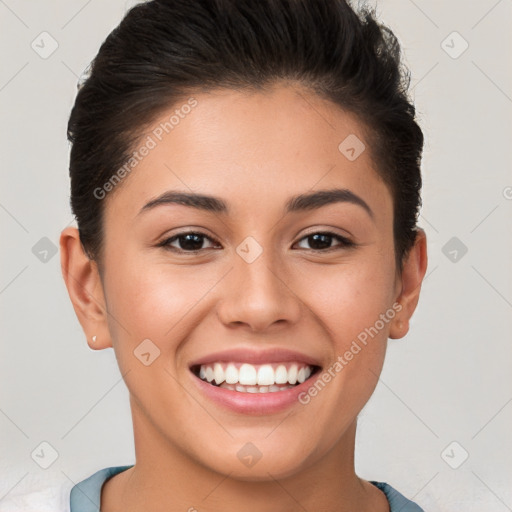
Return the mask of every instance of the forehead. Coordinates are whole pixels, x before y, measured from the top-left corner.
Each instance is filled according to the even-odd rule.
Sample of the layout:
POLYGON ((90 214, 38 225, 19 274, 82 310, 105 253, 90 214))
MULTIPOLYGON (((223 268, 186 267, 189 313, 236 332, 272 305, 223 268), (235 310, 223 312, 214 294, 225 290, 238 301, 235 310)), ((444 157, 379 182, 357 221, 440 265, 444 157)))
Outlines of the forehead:
POLYGON ((369 151, 369 143, 362 125, 354 115, 302 88, 288 85, 275 87, 263 92, 224 90, 193 94, 160 114, 145 132, 135 150, 140 150, 145 145, 150 148, 138 161, 113 198, 117 211, 123 210, 127 217, 134 218, 145 204, 167 190, 204 193, 226 198, 233 212, 260 205, 267 210, 272 201, 283 205, 283 198, 313 190, 344 187, 363 197, 377 209, 391 209, 391 199, 387 188, 377 173, 369 151))

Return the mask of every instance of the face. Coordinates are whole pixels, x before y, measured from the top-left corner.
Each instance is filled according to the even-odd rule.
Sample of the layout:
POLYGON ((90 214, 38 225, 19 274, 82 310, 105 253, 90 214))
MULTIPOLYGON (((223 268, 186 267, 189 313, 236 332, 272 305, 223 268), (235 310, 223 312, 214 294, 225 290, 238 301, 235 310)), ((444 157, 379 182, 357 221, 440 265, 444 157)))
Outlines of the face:
POLYGON ((197 103, 166 134, 162 127, 179 105, 163 113, 147 133, 156 143, 105 201, 103 297, 109 336, 130 393, 137 450, 145 444, 159 445, 159 453, 176 452, 206 468, 247 480, 268 479, 268 472, 279 478, 313 466, 330 453, 340 453, 360 410, 372 394, 382 367, 388 337, 398 337, 402 281, 395 268, 392 196, 375 169, 361 124, 353 115, 301 88, 280 86, 263 93, 220 91, 193 95, 197 103), (342 144, 347 139, 365 143, 365 151, 355 145, 355 155, 342 144))

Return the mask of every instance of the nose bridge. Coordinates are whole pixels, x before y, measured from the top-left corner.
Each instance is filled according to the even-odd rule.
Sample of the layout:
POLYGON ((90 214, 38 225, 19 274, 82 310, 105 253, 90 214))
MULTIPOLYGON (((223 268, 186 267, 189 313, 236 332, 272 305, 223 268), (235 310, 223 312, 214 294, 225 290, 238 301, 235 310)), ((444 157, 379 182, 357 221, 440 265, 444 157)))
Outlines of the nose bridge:
POLYGON ((240 252, 247 249, 247 242, 244 247, 243 245, 236 250, 241 260, 236 263, 237 274, 241 276, 246 288, 246 293, 256 297, 261 296, 270 299, 278 295, 283 284, 278 277, 280 265, 274 251, 270 248, 263 249, 253 260, 252 258, 256 249, 249 244, 249 250, 244 256, 240 256, 240 252), (248 255, 248 259, 244 258, 248 255))
POLYGON ((234 258, 234 267, 230 275, 230 285, 226 291, 219 312, 221 320, 225 323, 244 323, 250 325, 253 330, 261 330, 277 322, 285 320, 292 323, 298 320, 300 313, 300 301, 285 282, 284 276, 279 275, 283 265, 276 253, 267 241, 268 247, 260 245, 253 237, 248 237, 237 246, 234 258))

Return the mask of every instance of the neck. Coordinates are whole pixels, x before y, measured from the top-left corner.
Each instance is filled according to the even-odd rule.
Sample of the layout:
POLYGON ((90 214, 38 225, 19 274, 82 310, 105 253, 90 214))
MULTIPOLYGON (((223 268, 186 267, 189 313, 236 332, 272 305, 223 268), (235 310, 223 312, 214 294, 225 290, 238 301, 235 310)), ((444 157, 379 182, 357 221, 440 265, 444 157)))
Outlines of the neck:
POLYGON ((369 511, 387 512, 389 508, 384 494, 371 484, 358 478, 354 470, 354 456, 356 419, 347 429, 328 453, 305 468, 286 477, 275 477, 270 472, 264 480, 242 480, 214 471, 186 453, 178 446, 169 443, 140 410, 136 410, 132 400, 136 461, 133 467, 109 479, 102 488, 101 503, 101 512, 109 512, 122 509, 126 512, 140 512, 144 510, 172 512, 198 512, 205 510, 212 512, 267 511, 271 502, 272 509, 284 512, 300 510, 320 510, 328 512, 369 511))

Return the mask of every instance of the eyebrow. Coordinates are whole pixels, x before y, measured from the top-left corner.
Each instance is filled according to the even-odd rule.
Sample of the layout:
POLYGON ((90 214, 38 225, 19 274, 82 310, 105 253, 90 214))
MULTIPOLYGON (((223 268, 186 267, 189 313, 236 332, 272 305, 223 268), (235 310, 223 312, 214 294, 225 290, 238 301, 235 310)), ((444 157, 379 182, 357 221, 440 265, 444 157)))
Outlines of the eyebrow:
MULTIPOLYGON (((373 220, 374 218, 374 213, 368 204, 360 197, 348 189, 337 189, 322 190, 311 193, 306 193, 291 197, 285 204, 285 213, 290 213, 318 209, 326 205, 338 203, 349 203, 357 205, 363 208, 373 220)), ((139 214, 162 205, 177 204, 186 206, 213 213, 229 214, 229 208, 226 202, 220 198, 211 196, 194 193, 172 191, 168 191, 145 204, 139 212, 139 214)))

